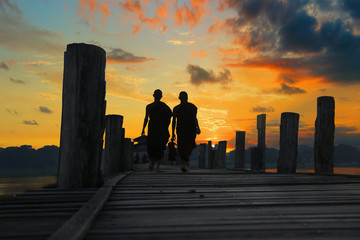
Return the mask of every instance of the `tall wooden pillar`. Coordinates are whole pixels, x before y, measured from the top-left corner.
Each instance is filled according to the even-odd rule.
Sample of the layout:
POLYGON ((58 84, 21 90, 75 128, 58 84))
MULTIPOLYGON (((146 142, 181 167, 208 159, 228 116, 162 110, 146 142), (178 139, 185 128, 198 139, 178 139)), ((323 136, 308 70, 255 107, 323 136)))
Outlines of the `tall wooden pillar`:
POLYGON ((214 160, 214 156, 212 146, 212 141, 208 141, 207 148, 208 164, 208 169, 213 169, 214 167, 214 163, 213 165, 214 160))
POLYGON ((122 127, 123 123, 123 116, 119 115, 107 115, 105 118, 105 126, 106 130, 105 141, 105 149, 104 168, 103 172, 105 176, 110 175, 119 171, 120 169, 121 152, 123 140, 123 131, 122 127))
POLYGON ((334 138, 335 126, 334 122, 335 114, 335 101, 333 97, 328 96, 324 96, 317 99, 317 116, 315 124, 315 134, 314 149, 315 171, 316 174, 332 174, 334 165, 334 138))
POLYGON ((251 147, 251 156, 250 169, 253 171, 259 171, 259 152, 257 147, 253 147, 252 149, 251 147))
POLYGON ((219 141, 218 143, 218 147, 216 153, 216 160, 217 164, 216 168, 221 169, 227 168, 226 167, 226 151, 227 141, 219 141))
POLYGON ((236 131, 236 135, 235 154, 235 159, 234 166, 236 168, 244 168, 245 160, 245 131, 236 131))
POLYGON ((277 170, 278 173, 296 173, 297 160, 298 150, 298 140, 299 118, 299 114, 290 112, 286 112, 281 114, 280 137, 280 146, 277 170))
POLYGON ((257 119, 258 139, 258 164, 255 165, 257 165, 259 169, 256 170, 260 171, 265 171, 265 167, 266 157, 265 153, 266 149, 265 141, 266 119, 266 114, 260 114, 262 115, 257 115, 257 119))
POLYGON ((127 171, 132 169, 133 167, 133 143, 130 138, 124 138, 123 146, 122 151, 123 149, 123 152, 120 164, 120 171, 127 171))
POLYGON ((103 142, 104 124, 105 102, 105 75, 106 53, 102 48, 92 45, 75 43, 67 45, 67 49, 64 55, 63 89, 62 104, 62 114, 59 161, 58 176, 58 188, 71 188, 94 187, 98 186, 102 180, 100 174, 101 155, 103 142))
POLYGON ((202 143, 201 145, 200 143, 199 156, 199 168, 205 168, 205 163, 206 153, 206 149, 207 145, 206 143, 202 143))

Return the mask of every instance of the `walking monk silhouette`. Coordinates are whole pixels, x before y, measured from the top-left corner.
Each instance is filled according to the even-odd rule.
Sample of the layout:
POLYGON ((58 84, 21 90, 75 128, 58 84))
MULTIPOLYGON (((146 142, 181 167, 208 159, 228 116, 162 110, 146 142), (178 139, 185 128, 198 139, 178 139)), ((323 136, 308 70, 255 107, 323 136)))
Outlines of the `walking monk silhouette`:
POLYGON ((183 166, 181 170, 184 172, 188 172, 189 160, 192 151, 196 146, 195 139, 197 134, 201 133, 196 115, 197 115, 197 107, 193 104, 188 102, 188 94, 183 91, 179 93, 179 98, 181 102, 180 104, 174 107, 173 111, 172 134, 172 141, 176 139, 175 132, 176 127, 177 140, 178 150, 183 166))
POLYGON ((154 99, 154 102, 146 106, 146 112, 143 125, 142 135, 145 135, 145 129, 149 120, 148 130, 147 145, 147 150, 150 160, 149 170, 153 170, 155 163, 157 163, 156 170, 160 173, 160 161, 163 156, 163 153, 169 138, 170 137, 168 128, 170 124, 170 120, 172 116, 172 111, 165 103, 160 101, 162 97, 162 91, 158 89, 155 90, 153 95, 154 99))

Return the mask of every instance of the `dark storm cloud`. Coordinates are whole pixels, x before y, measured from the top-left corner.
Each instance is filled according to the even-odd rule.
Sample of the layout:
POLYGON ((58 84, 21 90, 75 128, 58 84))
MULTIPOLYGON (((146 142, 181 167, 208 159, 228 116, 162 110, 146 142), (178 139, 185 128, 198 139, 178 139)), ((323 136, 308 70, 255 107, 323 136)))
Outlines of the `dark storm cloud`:
POLYGON ((343 0, 339 2, 342 3, 342 6, 344 10, 349 12, 351 16, 352 17, 356 19, 360 19, 360 1, 356 0, 343 0))
POLYGON ((232 81, 232 77, 231 73, 228 69, 224 69, 224 71, 220 72, 216 75, 212 70, 207 70, 200 67, 201 66, 193 65, 189 64, 187 67, 187 71, 190 75, 190 79, 191 83, 195 85, 199 85, 203 83, 220 83, 224 84, 228 83, 232 81))
POLYGON ((305 11, 301 11, 293 16, 281 26, 279 32, 281 48, 284 51, 289 51, 298 53, 307 52, 317 52, 321 50, 322 46, 320 42, 320 34, 316 31, 317 21, 314 17, 309 16, 305 11))
POLYGON ((273 107, 269 106, 270 107, 255 106, 257 107, 253 107, 251 110, 251 112, 261 113, 268 112, 273 112, 275 111, 273 107))
POLYGON ((4 62, 1 62, 0 65, 1 70, 2 69, 9 70, 9 69, 8 65, 4 62))
POLYGON ((290 95, 297 94, 306 93, 306 91, 300 88, 299 88, 292 86, 289 85, 285 83, 281 83, 280 88, 277 88, 270 91, 271 92, 278 94, 290 95))
POLYGON ((28 125, 38 125, 38 123, 34 120, 25 120, 24 119, 23 124, 28 125))
POLYGON ((345 133, 343 132, 347 133, 345 132, 349 133, 354 132, 358 130, 358 128, 354 126, 336 126, 335 131, 338 133, 345 133))
POLYGON ((22 80, 18 79, 10 78, 10 81, 16 84, 26 84, 29 82, 22 80))
POLYGON ((46 113, 49 114, 54 112, 48 108, 43 106, 39 106, 38 110, 43 113, 46 113))
POLYGON ((140 56, 136 56, 133 54, 125 51, 121 49, 117 48, 118 49, 112 49, 107 56, 108 61, 111 63, 139 63, 147 61, 154 60, 153 58, 149 58, 140 56))
POLYGON ((327 81, 346 83, 360 82, 360 62, 358 58, 360 54, 360 36, 355 34, 353 29, 345 17, 341 18, 341 10, 337 6, 342 6, 343 10, 348 11, 351 17, 355 19, 360 19, 360 1, 307 1, 297 0, 287 1, 277 0, 271 1, 227 0, 228 7, 237 9, 238 16, 227 20, 227 25, 235 35, 234 43, 241 44, 250 50, 261 51, 266 58, 261 56, 254 59, 248 59, 237 64, 228 64, 232 67, 251 66, 251 62, 258 62, 254 66, 273 67, 287 69, 295 70, 299 69, 307 71, 307 75, 323 78, 327 81), (306 11, 310 6, 316 6, 328 16, 334 15, 339 17, 321 21, 306 11), (284 57, 294 53, 301 53, 301 56, 294 58, 284 57), (271 66, 278 58, 280 65, 271 66), (298 64, 293 65, 294 61, 298 64))

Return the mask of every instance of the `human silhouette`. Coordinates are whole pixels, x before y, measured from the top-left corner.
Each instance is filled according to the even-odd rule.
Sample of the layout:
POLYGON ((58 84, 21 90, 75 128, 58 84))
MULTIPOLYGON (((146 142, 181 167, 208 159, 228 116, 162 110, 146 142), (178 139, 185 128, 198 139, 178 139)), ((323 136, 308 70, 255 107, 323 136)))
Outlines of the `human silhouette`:
POLYGON ((153 170, 155 163, 157 163, 156 168, 157 171, 160 171, 160 161, 163 156, 163 153, 169 138, 170 137, 168 129, 172 115, 172 111, 164 102, 160 101, 162 97, 162 91, 159 89, 155 90, 153 96, 154 98, 154 102, 146 106, 146 112, 143 125, 142 135, 145 135, 145 129, 148 122, 149 122, 148 129, 147 146, 147 150, 150 160, 149 170, 153 170))
POLYGON ((179 98, 181 102, 180 104, 174 107, 173 111, 172 134, 172 141, 175 140, 177 134, 177 142, 179 155, 181 159, 183 167, 180 169, 184 172, 188 172, 189 159, 192 151, 196 146, 195 140, 196 134, 200 134, 200 130, 197 118, 197 107, 193 104, 188 101, 188 94, 184 91, 179 93, 179 98), (176 129, 176 136, 175 133, 175 127, 176 129))

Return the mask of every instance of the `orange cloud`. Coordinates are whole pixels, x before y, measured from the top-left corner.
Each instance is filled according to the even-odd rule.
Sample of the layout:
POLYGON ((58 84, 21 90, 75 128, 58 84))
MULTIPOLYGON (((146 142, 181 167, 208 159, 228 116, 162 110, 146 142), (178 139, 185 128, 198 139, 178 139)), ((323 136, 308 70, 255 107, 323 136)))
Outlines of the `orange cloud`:
POLYGON ((191 52, 191 56, 192 58, 196 58, 197 57, 201 59, 207 57, 208 55, 205 50, 200 50, 198 54, 195 50, 192 50, 191 52))
POLYGON ((198 57, 200 58, 200 59, 208 56, 208 55, 205 50, 200 50, 198 57))
POLYGON ((183 6, 178 8, 175 13, 175 25, 181 25, 185 22, 186 26, 187 25, 191 28, 195 27, 210 9, 208 5, 207 4, 208 0, 190 0, 190 5, 189 5, 185 3, 184 4, 183 6))
POLYGON ((169 14, 166 8, 162 6, 158 7, 154 12, 154 14, 159 16, 162 19, 167 19, 169 15, 169 14))
POLYGON ((218 50, 218 55, 224 57, 222 58, 235 57, 245 56, 245 51, 243 49, 235 48, 223 48, 219 47, 218 50))
POLYGON ((217 34, 220 30, 224 28, 225 24, 221 19, 217 21, 215 22, 217 23, 212 24, 209 28, 207 34, 217 34))
POLYGON ((185 13, 184 9, 180 8, 178 9, 177 9, 174 16, 175 22, 175 24, 176 26, 184 24, 183 23, 183 18, 185 14, 185 13))
POLYGON ((98 0, 79 0, 79 6, 78 15, 82 14, 85 18, 85 20, 89 22, 94 21, 94 15, 98 12, 102 14, 102 19, 101 23, 105 28, 106 24, 106 18, 111 15, 110 14, 108 3, 101 3, 96 1, 98 0))
POLYGON ((191 50, 191 57, 194 58, 195 58, 197 54, 195 50, 191 50))
MULTIPOLYGON (((134 1, 128 0, 123 4, 122 5, 123 9, 129 12, 131 12, 135 14, 135 20, 139 20, 142 23, 148 26, 149 29, 154 30, 158 28, 161 33, 165 32, 167 31, 167 27, 163 21, 167 18, 169 14, 166 8, 162 6, 159 6, 154 12, 155 17, 147 17, 144 15, 144 11, 140 1, 138 0, 134 1)), ((140 30, 139 26, 133 26, 133 34, 135 34, 140 30), (134 30, 138 30, 138 31, 134 31, 134 30)), ((137 25, 139 24, 134 24, 137 25)))
POLYGON ((133 30, 132 35, 136 35, 141 29, 141 26, 138 24, 134 24, 133 26, 133 30))

